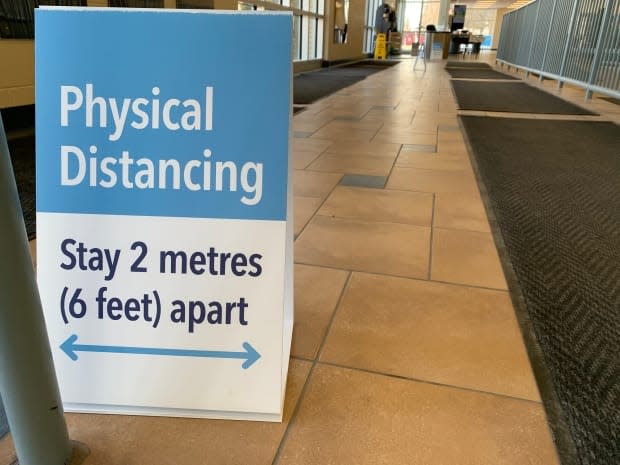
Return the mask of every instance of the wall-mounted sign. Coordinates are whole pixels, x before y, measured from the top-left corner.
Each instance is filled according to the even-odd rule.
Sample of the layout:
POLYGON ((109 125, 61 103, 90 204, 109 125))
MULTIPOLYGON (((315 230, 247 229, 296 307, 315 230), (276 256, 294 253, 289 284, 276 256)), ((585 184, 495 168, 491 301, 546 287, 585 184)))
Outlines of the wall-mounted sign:
POLYGON ((276 420, 281 418, 292 329, 292 229, 290 171, 288 160, 291 70, 291 15, 276 13, 199 12, 182 10, 125 10, 85 8, 36 9, 36 45, 37 241, 39 286, 63 400, 67 410, 121 413, 276 420))

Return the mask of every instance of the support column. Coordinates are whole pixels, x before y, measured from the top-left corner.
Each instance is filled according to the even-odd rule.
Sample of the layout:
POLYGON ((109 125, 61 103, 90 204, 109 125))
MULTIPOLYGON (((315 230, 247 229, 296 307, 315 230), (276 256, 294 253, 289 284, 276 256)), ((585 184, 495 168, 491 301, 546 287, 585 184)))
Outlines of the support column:
POLYGON ((442 31, 449 31, 449 14, 450 0, 440 0, 439 12, 438 16, 437 25, 437 30, 442 31))
POLYGON ((66 426, 37 287, 19 200, 2 121, 0 116, 0 249, 4 252, 0 264, 0 388, 13 440, 20 465, 63 465, 70 463, 72 451, 66 426))

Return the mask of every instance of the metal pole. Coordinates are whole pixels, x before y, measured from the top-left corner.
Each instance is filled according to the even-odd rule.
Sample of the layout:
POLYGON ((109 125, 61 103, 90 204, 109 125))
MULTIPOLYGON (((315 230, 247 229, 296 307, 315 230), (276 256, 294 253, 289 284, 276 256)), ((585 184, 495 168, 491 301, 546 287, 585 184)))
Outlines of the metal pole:
POLYGON ((551 32, 554 27, 554 19, 556 11, 557 4, 557 0, 554 0, 553 8, 551 17, 548 29, 543 58, 540 71, 541 73, 539 79, 541 83, 544 80, 543 73, 545 70, 546 61, 550 38, 551 32))
MULTIPOLYGON (((565 77, 564 74, 567 56, 571 42, 571 37, 574 25, 576 18, 577 8, 579 0, 575 0, 573 6, 570 23, 568 30, 566 43, 559 73, 560 78, 565 77)), ((561 89, 563 86, 563 81, 559 80, 558 83, 558 89, 561 89)))
MULTIPOLYGON (((536 39, 536 30, 538 23, 540 7, 542 0, 538 0, 536 3, 536 14, 533 28, 531 38, 530 46, 528 54, 527 67, 531 69, 531 63, 533 47, 534 43, 536 39)), ((529 71, 525 71, 525 78, 529 77, 529 71)))
POLYGON ((591 99, 593 92, 591 88, 595 80, 598 73, 603 45, 603 37, 607 29, 611 14, 610 12, 612 8, 612 0, 607 0, 597 40, 595 51, 595 55, 592 64, 586 90, 586 100, 591 99))
POLYGON ((15 181, 11 165, 6 137, 0 116, 0 249, 3 253, 0 269, 0 388, 15 448, 20 465, 61 465, 70 463, 72 450, 69 440, 43 316, 15 181))

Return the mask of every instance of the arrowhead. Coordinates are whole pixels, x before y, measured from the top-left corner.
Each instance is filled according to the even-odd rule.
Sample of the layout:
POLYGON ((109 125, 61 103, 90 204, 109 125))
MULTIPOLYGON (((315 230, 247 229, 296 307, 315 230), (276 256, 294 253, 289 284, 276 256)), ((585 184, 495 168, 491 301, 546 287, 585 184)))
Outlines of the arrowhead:
POLYGON ((243 347, 246 351, 246 359, 242 366, 243 369, 246 369, 253 365, 261 356, 248 342, 243 342, 243 347))
POLYGON ((79 358, 75 352, 75 348, 74 344, 79 336, 75 335, 76 334, 69 336, 69 337, 65 342, 60 345, 61 350, 63 350, 69 358, 70 358, 74 361, 75 361, 79 358))

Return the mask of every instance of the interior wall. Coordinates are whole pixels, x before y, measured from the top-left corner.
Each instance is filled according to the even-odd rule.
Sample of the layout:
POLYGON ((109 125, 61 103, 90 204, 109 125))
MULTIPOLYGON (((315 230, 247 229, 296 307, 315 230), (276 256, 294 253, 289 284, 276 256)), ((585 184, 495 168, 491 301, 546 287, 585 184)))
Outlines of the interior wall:
POLYGON ((34 103, 34 41, 26 39, 2 39, 0 42, 0 108, 4 108, 30 104, 34 103))
POLYGON ((348 38, 347 43, 341 44, 334 43, 334 0, 326 0, 325 9, 325 13, 324 60, 329 62, 343 60, 363 58, 363 42, 365 11, 366 4, 365 0, 350 0, 348 16, 348 21, 347 32, 348 38))

